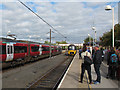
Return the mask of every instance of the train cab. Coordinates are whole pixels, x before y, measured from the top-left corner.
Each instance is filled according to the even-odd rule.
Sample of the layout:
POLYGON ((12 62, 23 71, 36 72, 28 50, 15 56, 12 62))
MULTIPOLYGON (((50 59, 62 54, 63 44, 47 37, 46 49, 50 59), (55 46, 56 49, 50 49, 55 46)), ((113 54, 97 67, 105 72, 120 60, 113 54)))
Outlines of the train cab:
POLYGON ((76 46, 74 45, 69 45, 68 48, 68 55, 75 55, 76 53, 76 46))

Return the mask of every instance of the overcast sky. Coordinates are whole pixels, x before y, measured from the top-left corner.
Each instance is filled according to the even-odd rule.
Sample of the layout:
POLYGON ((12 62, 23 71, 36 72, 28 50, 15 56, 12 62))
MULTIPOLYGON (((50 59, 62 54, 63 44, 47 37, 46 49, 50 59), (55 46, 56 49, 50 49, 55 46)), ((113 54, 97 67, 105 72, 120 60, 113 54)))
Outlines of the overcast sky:
MULTIPOLYGON (((110 5, 115 8, 115 13, 114 11, 115 17, 115 24, 119 23, 118 22, 118 3, 116 2, 24 2, 26 5, 30 7, 33 11, 39 15, 46 21, 62 34, 67 37, 67 42, 74 43, 82 43, 83 41, 88 35, 89 33, 94 39, 94 31, 92 30, 92 26, 94 25, 96 29, 97 33, 97 38, 99 41, 99 37, 103 35, 103 33, 107 32, 108 31, 112 28, 112 11, 105 11, 105 7, 106 5, 110 5)), ((7 32, 8 33, 16 34, 18 39, 24 39, 29 40, 31 39, 36 41, 40 40, 40 42, 44 42, 44 40, 48 40, 49 34, 47 34, 49 31, 50 27, 37 17, 19 2, 2 2, 4 3, 0 3, 0 13, 3 13, 1 14, 0 15, 0 21, 3 21, 1 22, 0 23, 0 33, 2 30, 2 35, 0 36, 6 36, 7 32)), ((65 40, 63 37, 53 30, 55 32, 51 34, 54 37, 52 41, 53 42, 65 40)))

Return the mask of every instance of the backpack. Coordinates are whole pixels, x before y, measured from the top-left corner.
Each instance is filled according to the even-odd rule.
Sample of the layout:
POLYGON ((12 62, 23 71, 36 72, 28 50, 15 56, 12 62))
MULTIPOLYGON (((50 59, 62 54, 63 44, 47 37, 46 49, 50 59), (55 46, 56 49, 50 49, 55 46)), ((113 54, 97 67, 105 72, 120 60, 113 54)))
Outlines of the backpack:
POLYGON ((116 54, 112 54, 111 57, 111 63, 117 63, 118 59, 116 54))
POLYGON ((84 55, 84 64, 87 65, 91 65, 93 63, 91 58, 88 56, 87 57, 88 52, 87 52, 85 57, 84 55))

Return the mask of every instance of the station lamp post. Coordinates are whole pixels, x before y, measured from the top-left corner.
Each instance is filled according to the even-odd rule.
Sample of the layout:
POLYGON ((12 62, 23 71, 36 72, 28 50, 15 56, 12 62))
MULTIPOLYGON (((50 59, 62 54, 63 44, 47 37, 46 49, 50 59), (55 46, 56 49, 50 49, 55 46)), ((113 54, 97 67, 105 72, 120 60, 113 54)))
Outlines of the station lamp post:
MULTIPOLYGON (((95 43, 96 45, 96 30, 94 29, 96 29, 93 25, 92 30, 94 30, 95 32, 95 43)), ((93 41, 94 41, 94 40, 93 39, 93 41)), ((93 44, 94 44, 94 43, 93 42, 93 44)))
POLYGON ((90 34, 88 34, 89 40, 89 46, 91 46, 91 39, 90 34))
POLYGON ((105 8, 105 10, 110 11, 108 10, 112 10, 112 17, 113 21, 112 26, 113 30, 112 31, 112 45, 114 48, 114 8, 113 8, 109 5, 108 4, 105 8))

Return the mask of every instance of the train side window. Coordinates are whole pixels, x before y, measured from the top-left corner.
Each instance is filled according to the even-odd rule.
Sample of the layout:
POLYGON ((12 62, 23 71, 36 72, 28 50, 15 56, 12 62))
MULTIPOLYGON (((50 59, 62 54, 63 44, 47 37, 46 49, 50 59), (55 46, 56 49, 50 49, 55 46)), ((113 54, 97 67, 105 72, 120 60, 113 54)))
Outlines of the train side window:
POLYGON ((27 53, 27 47, 25 46, 14 46, 14 53, 27 53))
POLYGON ((1 44, 0 46, 0 54, 2 54, 2 48, 3 48, 1 44))
POLYGON ((49 51, 51 49, 48 47, 42 47, 43 51, 49 51))
POLYGON ((6 54, 6 45, 0 45, 0 54, 6 54))
POLYGON ((23 48, 25 53, 27 53, 27 47, 25 45, 23 48))
POLYGON ((47 52, 48 51, 51 49, 49 47, 45 47, 47 48, 47 52))
POLYGON ((46 47, 42 47, 43 51, 46 51, 46 47))
POLYGON ((19 49, 18 46, 14 46, 14 53, 19 53, 19 49))
POLYGON ((55 50, 58 50, 58 48, 55 48, 55 50))
POLYGON ((31 49, 32 52, 38 52, 39 50, 39 46, 32 46, 31 49))
POLYGON ((51 47, 52 50, 55 50, 53 49, 55 48, 51 47))

